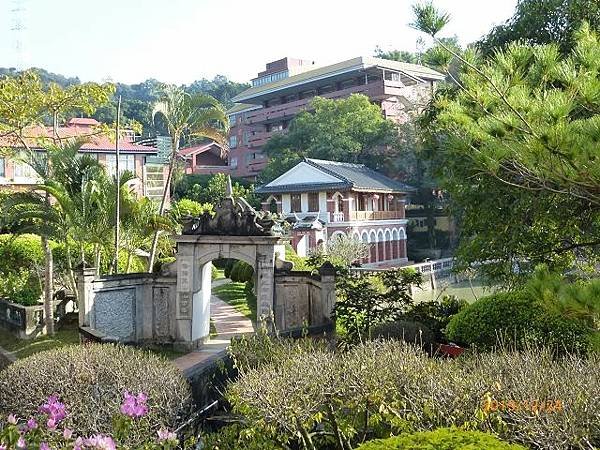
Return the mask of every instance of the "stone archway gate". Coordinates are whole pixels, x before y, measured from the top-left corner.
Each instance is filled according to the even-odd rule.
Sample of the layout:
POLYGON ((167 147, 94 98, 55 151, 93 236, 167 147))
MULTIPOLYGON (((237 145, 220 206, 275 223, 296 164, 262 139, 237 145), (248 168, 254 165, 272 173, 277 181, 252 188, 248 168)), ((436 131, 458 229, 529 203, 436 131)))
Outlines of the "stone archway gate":
POLYGON ((96 276, 95 269, 83 269, 78 275, 79 307, 79 326, 84 339, 149 344, 170 344, 188 349, 200 347, 210 335, 211 266, 213 260, 220 258, 238 259, 252 265, 255 273, 255 292, 257 296, 257 317, 265 319, 280 331, 288 331, 305 327, 329 325, 335 299, 335 278, 332 266, 323 266, 318 274, 290 271, 292 264, 283 260, 285 254, 278 218, 271 213, 255 211, 244 199, 233 199, 230 181, 228 182, 228 195, 215 209, 215 214, 205 213, 198 217, 187 217, 182 234, 175 237, 177 248, 176 262, 165 266, 161 273, 96 276))
POLYGON ((211 268, 213 260, 223 258, 236 259, 246 262, 254 268, 257 303, 257 317, 269 318, 274 316, 274 284, 276 249, 281 252, 282 244, 278 236, 231 236, 209 235, 181 235, 176 237, 177 247, 177 288, 176 315, 177 325, 180 336, 188 338, 190 342, 195 342, 209 335, 210 319, 210 304, 212 275, 211 268))

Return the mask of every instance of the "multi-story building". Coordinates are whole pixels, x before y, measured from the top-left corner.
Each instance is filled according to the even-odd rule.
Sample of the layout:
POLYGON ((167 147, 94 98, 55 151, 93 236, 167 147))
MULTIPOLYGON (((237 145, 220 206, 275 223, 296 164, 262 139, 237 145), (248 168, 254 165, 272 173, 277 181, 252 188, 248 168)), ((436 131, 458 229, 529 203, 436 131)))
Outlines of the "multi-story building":
POLYGON ((300 256, 306 256, 310 250, 326 243, 337 236, 352 237, 370 245, 370 253, 361 263, 377 266, 392 266, 406 263, 406 229, 405 206, 408 194, 414 189, 362 165, 305 158, 304 160, 273 181, 255 190, 266 198, 262 204, 263 209, 282 214, 291 225, 291 244, 300 256))
POLYGON ((334 99, 343 98, 355 93, 367 95, 373 102, 381 107, 383 116, 399 122, 406 122, 425 106, 430 97, 434 83, 445 78, 442 74, 423 66, 369 57, 360 57, 316 69, 313 62, 287 58, 267 64, 266 70, 252 80, 252 87, 232 98, 237 104, 228 111, 231 128, 229 139, 230 154, 229 165, 233 176, 255 178, 266 165, 267 159, 261 150, 270 137, 277 133, 285 132, 291 120, 300 112, 310 107, 311 99, 316 96, 334 99))
MULTIPOLYGON (((57 131, 59 138, 63 141, 70 139, 84 139, 80 149, 80 153, 92 156, 105 166, 109 175, 114 175, 116 171, 116 157, 115 142, 107 134, 102 132, 99 128, 100 123, 93 119, 83 118, 73 118, 64 126, 59 127, 57 131)), ((136 144, 133 132, 125 132, 119 143, 119 171, 132 171, 136 176, 136 180, 130 185, 138 194, 158 199, 162 195, 164 184, 153 192, 149 192, 148 186, 153 184, 149 181, 147 159, 157 154, 157 148, 136 144)), ((40 182, 35 172, 25 161, 18 151, 24 147, 22 143, 16 140, 5 137, 0 141, 0 147, 11 148, 10 156, 0 157, 0 188, 5 188, 17 190, 28 189, 40 182)), ((27 129, 25 141, 31 150, 41 152, 46 151, 40 142, 52 140, 53 132, 51 128, 42 127, 27 129)), ((166 167, 163 163, 158 169, 161 180, 165 179, 164 174, 166 167)))

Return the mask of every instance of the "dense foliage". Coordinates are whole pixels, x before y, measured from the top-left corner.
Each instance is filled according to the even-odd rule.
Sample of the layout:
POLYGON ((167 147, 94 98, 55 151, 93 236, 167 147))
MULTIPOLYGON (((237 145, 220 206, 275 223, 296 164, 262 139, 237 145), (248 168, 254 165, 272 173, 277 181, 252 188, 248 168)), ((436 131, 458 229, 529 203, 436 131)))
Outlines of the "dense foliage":
MULTIPOLYGON (((179 180, 174 185, 174 196, 179 199, 189 199, 204 204, 211 204, 216 205, 222 201, 226 196, 227 178, 225 174, 220 173, 213 175, 186 175, 179 180)), ((260 199, 254 193, 254 185, 246 180, 242 179, 233 179, 232 184, 233 196, 236 198, 242 197, 254 207, 260 207, 260 199)))
POLYGON ((543 449, 588 448, 598 445, 597 425, 600 420, 600 413, 594 405, 600 392, 599 360, 595 355, 584 359, 569 355, 556 360, 550 352, 540 349, 516 352, 475 354, 456 360, 432 358, 405 343, 375 341, 359 345, 347 352, 333 353, 323 344, 272 340, 269 344, 259 337, 233 346, 231 350, 241 372, 240 378, 230 386, 227 396, 233 406, 233 413, 242 417, 242 429, 236 437, 251 436, 277 443, 279 447, 290 445, 308 449, 352 448, 355 443, 402 433, 454 426, 470 430, 491 431, 502 439, 529 447, 543 449))
POLYGON ((362 276, 358 274, 346 273, 339 271, 336 280, 336 303, 334 309, 335 320, 345 333, 344 338, 352 342, 358 341, 360 337, 368 334, 372 327, 376 324, 400 319, 408 310, 412 303, 411 286, 420 286, 421 280, 421 275, 412 269, 393 269, 381 272, 376 275, 362 276))
POLYGON ((421 432, 410 434, 404 434, 400 436, 379 440, 370 441, 358 447, 357 450, 472 450, 476 449, 497 450, 525 450, 526 448, 522 446, 501 441, 493 435, 476 431, 465 431, 457 429, 439 429, 432 431, 421 432))
POLYGON ((296 164, 304 157, 354 163, 362 163, 374 169, 386 169, 390 160, 397 152, 398 138, 398 129, 394 122, 383 117, 380 107, 371 103, 366 95, 354 94, 347 98, 337 100, 315 97, 311 103, 311 111, 302 112, 293 119, 286 134, 275 134, 262 149, 270 157, 269 162, 261 175, 261 181, 269 182, 296 164))
POLYGON ((106 434, 112 431, 112 419, 119 411, 124 390, 147 393, 148 399, 148 412, 144 429, 140 428, 137 433, 132 432, 129 437, 129 443, 154 435, 161 426, 174 428, 188 411, 191 400, 189 386, 176 367, 166 360, 143 351, 131 348, 96 344, 65 347, 40 353, 14 363, 0 373, 0 416, 5 417, 9 414, 15 414, 20 417, 29 417, 48 396, 56 396, 69 406, 69 415, 63 424, 83 435, 101 433, 106 434))
MULTIPOLYGON (((154 79, 149 79, 140 83, 134 84, 116 83, 114 98, 121 96, 124 121, 136 122, 142 125, 145 134, 167 134, 164 124, 152 121, 152 104, 158 101, 164 83, 154 79)), ((215 98, 227 107, 233 106, 231 99, 236 95, 251 86, 247 84, 234 82, 221 75, 216 75, 212 80, 204 79, 197 80, 184 87, 185 91, 191 94, 196 93, 201 93, 209 95, 215 98)), ((55 83, 62 87, 75 86, 81 84, 80 80, 76 77, 67 77, 36 68, 34 70, 40 78, 43 84, 55 83)), ((116 109, 112 105, 99 107, 91 116, 103 123, 112 123, 116 121, 116 109)), ((0 68, 0 76, 18 76, 18 71, 6 68, 0 68)))
POLYGON ((510 347, 522 348, 533 343, 546 346, 560 352, 568 351, 575 352, 586 352, 589 348, 590 329, 577 321, 568 319, 562 315, 548 311, 539 303, 525 293, 520 292, 498 293, 480 299, 465 308, 451 319, 446 330, 447 339, 460 344, 474 346, 480 350, 484 350, 503 345, 510 347))
POLYGON ((375 325, 371 330, 370 335, 371 339, 387 339, 402 340, 410 344, 422 346, 425 350, 430 351, 435 350, 436 338, 435 334, 426 326, 422 323, 402 320, 396 320, 398 321, 386 322, 375 325))
POLYGON ((562 53, 568 53, 574 46, 573 34, 581 26, 584 21, 588 21, 595 30, 600 30, 600 4, 594 0, 519 0, 514 15, 505 23, 494 27, 477 45, 484 55, 490 56, 497 50, 505 48, 512 42, 520 41, 530 44, 556 44, 562 53))
MULTIPOLYGON (((542 261, 553 269, 564 270, 578 263, 593 263, 600 238, 598 224, 600 173, 593 162, 598 152, 598 99, 596 94, 600 89, 600 73, 597 63, 600 46, 599 36, 584 24, 574 35, 574 50, 563 56, 557 45, 533 46, 513 43, 487 61, 471 56, 463 57, 459 88, 439 91, 430 113, 425 116, 426 134, 437 171, 450 195, 455 213, 460 223, 459 259, 465 266, 486 261, 478 267, 489 277, 505 282, 515 282, 515 273, 526 274, 542 261)), ((425 31, 439 32, 444 23, 431 7, 418 26, 425 31)))

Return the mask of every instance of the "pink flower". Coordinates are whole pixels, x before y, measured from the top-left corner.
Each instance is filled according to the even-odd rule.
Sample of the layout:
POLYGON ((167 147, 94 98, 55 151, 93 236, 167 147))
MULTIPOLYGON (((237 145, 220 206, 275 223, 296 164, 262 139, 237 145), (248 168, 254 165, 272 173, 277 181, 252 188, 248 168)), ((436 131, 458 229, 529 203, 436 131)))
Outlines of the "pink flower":
POLYGON ((165 428, 162 428, 157 431, 158 437, 158 441, 161 442, 168 441, 172 441, 176 442, 177 440, 177 435, 173 432, 172 432, 165 428))
POLYGON ((27 422, 27 429, 29 430, 33 430, 37 428, 38 427, 38 423, 37 422, 34 418, 30 418, 27 422))
POLYGON ((56 422, 54 419, 50 418, 47 422, 47 428, 51 431, 55 431, 56 429, 56 422))
POLYGON ((71 439, 73 434, 72 430, 65 428, 63 432, 63 435, 64 439, 69 440, 71 439))
POLYGON ((92 436, 88 438, 83 442, 84 446, 99 450, 116 450, 116 446, 114 442, 110 436, 105 436, 98 434, 99 435, 92 436))
POLYGON ((39 450, 51 450, 49 445, 46 442, 42 442, 40 445, 39 450))
POLYGON ((0 450, 7 450, 7 445, 0 443, 0 450))
POLYGON ((14 425, 18 424, 17 423, 17 419, 15 415, 11 414, 8 417, 8 423, 14 425))
POLYGON ((144 417, 148 412, 148 408, 146 404, 147 398, 146 394, 140 393, 136 396, 133 395, 126 391, 123 393, 124 399, 120 409, 121 413, 126 416, 133 418, 144 417))
POLYGON ((60 402, 56 396, 50 396, 45 404, 39 408, 39 412, 47 415, 49 419, 53 420, 57 423, 64 419, 67 415, 66 408, 64 404, 60 402))
POLYGON ((23 436, 20 436, 17 442, 17 448, 26 449, 27 445, 27 444, 23 436))
POLYGON ((73 450, 81 450, 83 449, 84 443, 83 439, 80 437, 78 437, 75 441, 74 445, 73 450))

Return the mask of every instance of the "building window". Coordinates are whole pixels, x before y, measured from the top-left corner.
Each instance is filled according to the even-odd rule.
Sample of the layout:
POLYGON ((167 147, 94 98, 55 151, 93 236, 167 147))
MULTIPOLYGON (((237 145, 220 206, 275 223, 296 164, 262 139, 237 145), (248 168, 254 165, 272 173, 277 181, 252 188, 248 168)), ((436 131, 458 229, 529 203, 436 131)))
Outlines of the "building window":
POLYGON ((2 157, 0 157, 0 177, 4 177, 5 175, 5 159, 2 157))
MULTIPOLYGON (((119 170, 121 174, 126 171, 132 172, 135 176, 135 155, 119 155, 119 170)), ((114 176, 116 173, 116 154, 107 154, 106 157, 106 165, 107 171, 110 176, 114 176)))
POLYGON ((237 135, 231 135, 229 138, 229 147, 232 148, 236 148, 237 146, 237 135))
POLYGON ((300 212, 302 211, 301 204, 301 194, 291 194, 291 212, 300 212))
POLYGON ((319 211, 319 194, 315 192, 310 192, 312 193, 308 193, 308 208, 310 212, 315 212, 319 211))
POLYGON ((358 211, 365 211, 366 209, 365 199, 364 195, 360 194, 358 194, 358 211))
POLYGON ((31 166, 25 163, 19 162, 15 164, 14 169, 14 177, 17 178, 35 178, 36 176, 35 172, 31 166))
POLYGON ((266 75, 253 80, 252 79, 252 83, 253 87, 260 86, 266 84, 286 78, 287 78, 289 73, 288 70, 275 73, 266 75))
POLYGON ((400 81, 400 75, 398 72, 386 71, 385 75, 385 79, 388 80, 397 82, 400 81))
POLYGON ((336 86, 334 84, 330 84, 319 88, 318 91, 319 94, 325 94, 333 92, 336 90, 336 86))
POLYGON ((229 118, 229 122, 230 126, 235 126, 237 121, 237 116, 236 114, 232 114, 227 118, 229 118))
POLYGON ((235 168, 237 168, 238 163, 238 159, 235 157, 234 157, 230 159, 230 167, 235 168))
POLYGON ((249 142, 250 132, 248 131, 244 131, 243 134, 243 145, 246 146, 247 146, 249 142))

